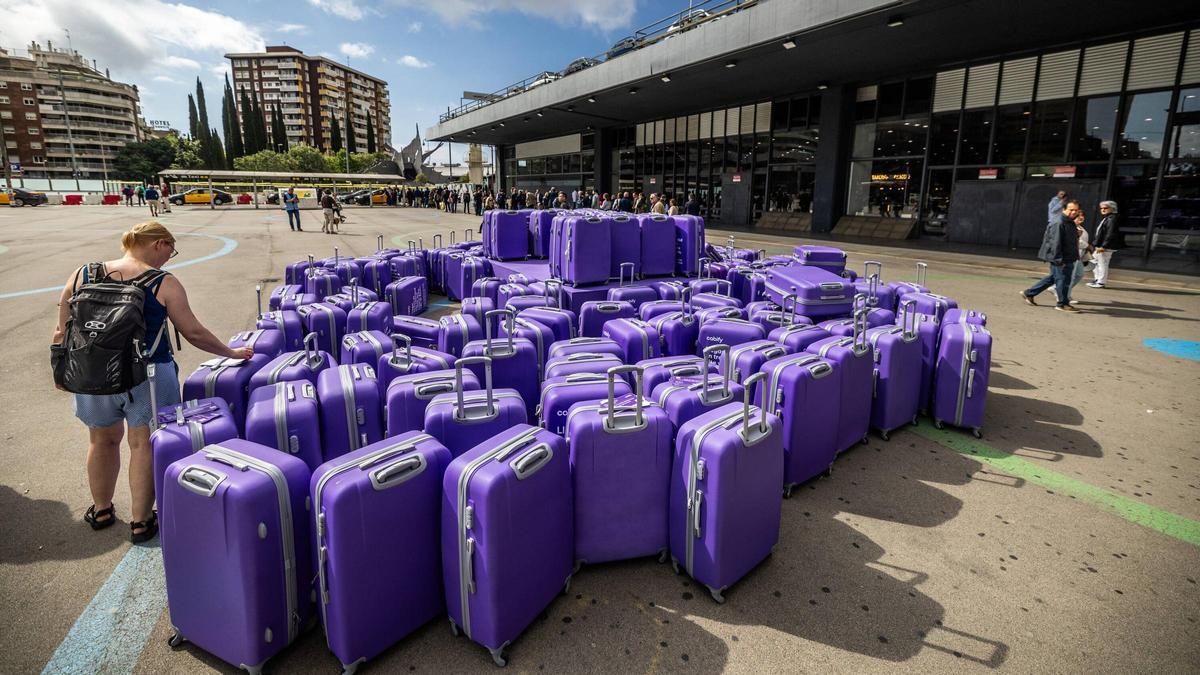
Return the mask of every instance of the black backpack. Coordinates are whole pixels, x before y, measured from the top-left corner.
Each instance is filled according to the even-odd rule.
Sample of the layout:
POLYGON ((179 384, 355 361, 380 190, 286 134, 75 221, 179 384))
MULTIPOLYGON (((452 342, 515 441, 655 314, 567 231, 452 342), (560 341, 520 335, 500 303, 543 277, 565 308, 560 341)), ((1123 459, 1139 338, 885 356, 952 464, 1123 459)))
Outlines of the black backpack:
POLYGON ((74 393, 100 395, 126 393, 146 380, 147 357, 154 352, 165 335, 167 324, 165 319, 151 346, 147 346, 144 306, 146 292, 153 293, 167 273, 156 269, 149 270, 128 281, 111 278, 102 263, 92 263, 77 271, 76 280, 86 269, 86 275, 82 284, 77 286, 69 301, 70 308, 62 344, 51 347, 55 383, 74 393))

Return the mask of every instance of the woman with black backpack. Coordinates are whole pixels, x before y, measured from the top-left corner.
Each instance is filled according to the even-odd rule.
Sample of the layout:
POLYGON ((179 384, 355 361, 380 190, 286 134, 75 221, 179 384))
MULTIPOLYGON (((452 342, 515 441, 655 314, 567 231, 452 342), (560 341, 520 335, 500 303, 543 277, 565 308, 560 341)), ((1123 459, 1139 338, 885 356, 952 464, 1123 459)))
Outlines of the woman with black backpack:
POLYGON ((71 275, 60 296, 58 322, 52 341, 52 365, 56 387, 75 393, 75 414, 89 429, 87 472, 93 500, 83 519, 96 531, 116 523, 113 500, 120 469, 120 445, 127 428, 130 449, 131 540, 135 543, 151 540, 158 532, 150 439, 152 385, 158 407, 180 403, 179 377, 167 331, 168 318, 182 336, 197 348, 222 357, 248 359, 253 353, 250 348, 231 349, 195 318, 181 282, 159 268, 178 254, 175 237, 161 224, 153 220, 135 225, 122 235, 123 258, 85 265, 71 275))

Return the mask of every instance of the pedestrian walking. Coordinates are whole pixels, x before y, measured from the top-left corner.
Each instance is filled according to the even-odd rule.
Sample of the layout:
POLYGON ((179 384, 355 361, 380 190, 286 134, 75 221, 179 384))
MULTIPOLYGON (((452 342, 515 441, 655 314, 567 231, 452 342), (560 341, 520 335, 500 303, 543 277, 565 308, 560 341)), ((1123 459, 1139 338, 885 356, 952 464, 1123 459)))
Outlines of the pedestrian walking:
POLYGON ((145 206, 145 189, 144 185, 140 184, 135 188, 135 193, 138 200, 138 206, 145 206))
POLYGON ((171 213, 169 196, 170 192, 166 183, 164 183, 159 186, 160 202, 160 213, 171 213))
MULTIPOLYGON (((1089 241, 1089 235, 1084 225, 1085 221, 1084 213, 1080 212, 1074 219, 1076 229, 1078 258, 1075 262, 1070 287, 1072 292, 1085 275, 1086 271, 1092 269, 1092 247, 1089 241)), ((1072 299, 1068 301, 1072 305, 1078 304, 1078 300, 1072 299)))
POLYGON ((134 192, 132 188, 127 185, 122 189, 122 193, 125 198, 126 206, 131 208, 133 205, 133 200, 134 192))
POLYGON ((143 198, 148 205, 152 218, 157 217, 159 214, 160 201, 159 194, 153 185, 145 187, 143 198))
POLYGON ((292 231, 302 231, 299 209, 299 197, 295 192, 294 187, 289 187, 287 191, 283 196, 283 207, 288 218, 289 225, 292 231))
POLYGON ((1054 286, 1057 296, 1056 309, 1060 311, 1078 312, 1070 303, 1070 281, 1074 263, 1078 259, 1077 232, 1074 220, 1080 212, 1079 204, 1072 199, 1065 203, 1063 211, 1055 215, 1047 225, 1039 252, 1037 257, 1049 265, 1049 274, 1028 289, 1021 292, 1023 300, 1031 306, 1036 306, 1035 296, 1054 286))
POLYGON ((1124 246, 1124 241, 1117 222, 1118 206, 1115 201, 1102 201, 1099 206, 1101 219, 1096 228, 1094 243, 1093 260, 1095 264, 1093 271, 1094 280, 1087 286, 1094 288, 1104 288, 1107 282, 1111 259, 1114 253, 1124 246))
POLYGON ((666 207, 662 200, 658 196, 657 194, 651 194, 649 199, 650 201, 650 211, 655 214, 666 215, 666 207))
POLYGON ((335 201, 331 190, 326 190, 319 201, 322 208, 323 218, 322 233, 331 234, 335 233, 334 212, 335 201))
POLYGON ((692 193, 685 204, 684 208, 684 212, 689 215, 698 216, 700 215, 701 207, 699 202, 695 193, 692 193))
POLYGON ((1054 197, 1051 198, 1048 205, 1048 220, 1053 220, 1057 214, 1061 213, 1066 203, 1067 193, 1065 190, 1059 190, 1054 197))
POLYGON ((667 215, 675 216, 680 214, 680 210, 675 199, 671 198, 669 203, 671 203, 667 211, 667 215))

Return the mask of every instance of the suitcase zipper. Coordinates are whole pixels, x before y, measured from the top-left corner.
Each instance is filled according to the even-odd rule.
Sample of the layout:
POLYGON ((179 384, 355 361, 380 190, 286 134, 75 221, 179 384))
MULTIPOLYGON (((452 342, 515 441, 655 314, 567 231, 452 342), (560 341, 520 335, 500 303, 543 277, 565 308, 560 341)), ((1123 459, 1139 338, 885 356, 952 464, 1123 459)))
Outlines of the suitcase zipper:
POLYGON ((289 446, 287 442, 287 386, 286 382, 275 385, 276 389, 273 405, 274 418, 277 447, 281 452, 289 452, 289 446))
POLYGON ((485 464, 493 459, 501 459, 510 452, 534 439, 542 429, 532 428, 496 448, 481 455, 470 461, 459 476, 457 485, 459 576, 459 587, 462 627, 463 631, 470 639, 471 635, 470 606, 469 596, 475 592, 472 557, 475 539, 468 537, 468 531, 474 525, 473 510, 468 507, 468 491, 471 478, 485 464))
POLYGON ((968 378, 968 373, 971 368, 970 354, 972 350, 973 336, 973 332, 970 325, 966 325, 963 331, 964 338, 962 362, 956 406, 955 421, 955 426, 961 426, 962 418, 965 402, 968 378))
POLYGON ((220 457, 230 461, 247 465, 265 474, 274 482, 280 517, 280 532, 283 555, 284 582, 286 586, 286 605, 288 640, 289 645, 297 637, 299 626, 296 579, 296 556, 290 490, 282 470, 277 466, 265 461, 219 445, 210 445, 206 452, 209 457, 220 457))
POLYGON ((339 367, 339 379, 344 401, 347 430, 349 441, 348 447, 350 451, 357 450, 360 446, 358 432, 359 421, 357 416, 355 395, 354 380, 357 373, 354 366, 339 367))
POLYGON ((689 575, 693 575, 694 542, 700 535, 700 505, 702 498, 702 494, 697 488, 700 459, 700 447, 703 440, 709 433, 740 417, 744 412, 740 410, 709 423, 696 431, 693 437, 689 457, 687 512, 685 527, 686 554, 685 567, 689 575))

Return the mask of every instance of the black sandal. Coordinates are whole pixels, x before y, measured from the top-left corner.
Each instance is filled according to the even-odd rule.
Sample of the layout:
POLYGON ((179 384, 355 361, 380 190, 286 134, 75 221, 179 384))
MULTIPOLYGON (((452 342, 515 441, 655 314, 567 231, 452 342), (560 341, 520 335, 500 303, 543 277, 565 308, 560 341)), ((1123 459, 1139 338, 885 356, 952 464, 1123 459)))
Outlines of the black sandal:
POLYGON ((95 532, 111 526, 116 522, 115 513, 115 503, 106 508, 98 511, 93 503, 88 509, 83 518, 95 532))
POLYGON ((152 511, 152 515, 145 521, 135 521, 130 523, 131 529, 130 539, 132 543, 143 543, 152 540, 158 533, 159 529, 157 511, 152 511), (141 532, 136 532, 133 530, 141 530, 141 532))

